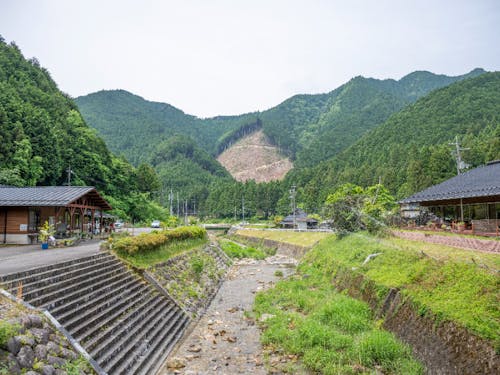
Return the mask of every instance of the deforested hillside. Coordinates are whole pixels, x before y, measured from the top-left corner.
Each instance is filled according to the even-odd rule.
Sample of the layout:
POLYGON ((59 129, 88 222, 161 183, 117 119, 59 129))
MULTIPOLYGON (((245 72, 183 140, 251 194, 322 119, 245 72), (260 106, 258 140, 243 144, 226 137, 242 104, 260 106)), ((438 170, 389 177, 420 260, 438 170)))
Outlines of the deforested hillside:
POLYGON ((237 181, 255 180, 257 182, 265 182, 283 179, 286 173, 294 166, 288 157, 281 155, 279 149, 268 141, 262 130, 257 130, 240 139, 220 154, 217 159, 231 174, 237 181))

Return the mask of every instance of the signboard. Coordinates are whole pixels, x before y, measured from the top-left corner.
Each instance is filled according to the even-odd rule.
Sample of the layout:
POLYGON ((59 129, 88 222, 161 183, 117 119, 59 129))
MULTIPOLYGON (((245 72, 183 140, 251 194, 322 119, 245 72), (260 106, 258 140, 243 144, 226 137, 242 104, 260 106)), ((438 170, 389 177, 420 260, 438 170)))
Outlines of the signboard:
POLYGON ((27 231, 28 229, 28 225, 26 224, 20 224, 19 229, 21 231, 27 231))

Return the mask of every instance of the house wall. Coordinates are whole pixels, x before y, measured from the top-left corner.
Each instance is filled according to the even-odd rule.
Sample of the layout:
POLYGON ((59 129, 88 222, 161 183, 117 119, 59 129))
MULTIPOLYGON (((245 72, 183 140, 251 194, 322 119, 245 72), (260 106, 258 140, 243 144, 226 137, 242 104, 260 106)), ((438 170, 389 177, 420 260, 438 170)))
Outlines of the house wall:
POLYGON ((0 212, 0 243, 10 243, 23 244, 30 243, 28 235, 28 207, 4 207, 0 212))

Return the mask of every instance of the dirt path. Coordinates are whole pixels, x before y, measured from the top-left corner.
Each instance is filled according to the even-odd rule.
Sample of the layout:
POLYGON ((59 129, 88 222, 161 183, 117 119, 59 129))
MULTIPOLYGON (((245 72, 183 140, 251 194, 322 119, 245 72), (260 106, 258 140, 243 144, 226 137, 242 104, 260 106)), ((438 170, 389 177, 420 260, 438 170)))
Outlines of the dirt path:
POLYGON ((294 272, 295 260, 282 256, 273 256, 263 261, 245 260, 236 263, 230 269, 226 280, 213 300, 206 313, 177 347, 170 356, 166 364, 159 373, 160 375, 177 374, 266 374, 263 362, 261 346, 259 340, 260 332, 254 321, 245 316, 245 311, 251 311, 256 291, 264 290, 272 285, 280 278, 274 275, 276 270, 281 270, 285 276, 289 275, 294 272))
POLYGON ((395 235, 401 238, 412 240, 424 241, 427 242, 455 247, 467 250, 471 250, 492 253, 500 253, 500 241, 494 240, 472 238, 472 237, 453 236, 449 236, 430 233, 426 233, 414 231, 392 231, 395 235))

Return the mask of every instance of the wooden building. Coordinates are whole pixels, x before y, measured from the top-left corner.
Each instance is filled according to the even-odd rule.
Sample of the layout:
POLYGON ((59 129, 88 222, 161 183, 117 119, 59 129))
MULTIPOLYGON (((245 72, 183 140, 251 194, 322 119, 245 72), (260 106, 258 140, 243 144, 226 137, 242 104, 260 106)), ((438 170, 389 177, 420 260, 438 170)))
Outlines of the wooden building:
POLYGON ((0 186, 0 243, 27 244, 37 242, 39 228, 46 221, 53 226, 56 232, 56 237, 63 237, 70 236, 76 233, 97 233, 103 230, 104 211, 110 210, 111 206, 101 196, 94 187, 70 186, 28 187, 14 187, 0 186))
POLYGON ((408 215, 408 207, 412 208, 412 216, 417 208, 428 210, 445 222, 464 223, 468 229, 480 232, 497 233, 500 225, 500 160, 490 162, 483 166, 467 171, 441 183, 430 187, 399 202, 401 206, 402 215, 408 215))

